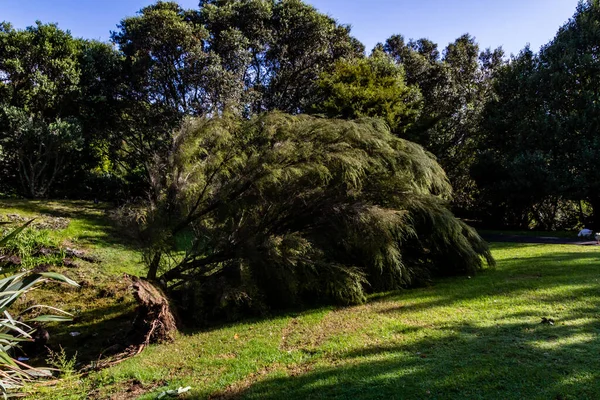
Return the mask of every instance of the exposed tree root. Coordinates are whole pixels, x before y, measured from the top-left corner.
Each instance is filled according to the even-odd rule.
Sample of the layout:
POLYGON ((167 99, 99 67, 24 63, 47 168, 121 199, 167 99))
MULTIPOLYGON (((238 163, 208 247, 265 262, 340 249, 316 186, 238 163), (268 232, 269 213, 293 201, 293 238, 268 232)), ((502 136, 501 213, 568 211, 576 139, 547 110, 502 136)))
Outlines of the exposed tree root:
POLYGON ((166 295, 157 287, 147 280, 138 277, 125 275, 130 279, 134 297, 138 303, 137 312, 132 328, 125 341, 129 346, 119 353, 103 358, 104 354, 110 352, 111 348, 107 349, 99 356, 98 360, 82 370, 84 374, 94 370, 103 369, 120 363, 141 353, 146 346, 155 343, 170 342, 174 340, 174 335, 177 331, 177 322, 166 295))
POLYGON ((175 332, 177 332, 177 325, 176 320, 166 296, 160 289, 148 281, 137 277, 131 277, 132 282, 133 294, 138 303, 138 307, 136 319, 134 323, 134 330, 138 332, 144 338, 142 343, 146 345, 153 343, 168 342, 173 340, 175 332))

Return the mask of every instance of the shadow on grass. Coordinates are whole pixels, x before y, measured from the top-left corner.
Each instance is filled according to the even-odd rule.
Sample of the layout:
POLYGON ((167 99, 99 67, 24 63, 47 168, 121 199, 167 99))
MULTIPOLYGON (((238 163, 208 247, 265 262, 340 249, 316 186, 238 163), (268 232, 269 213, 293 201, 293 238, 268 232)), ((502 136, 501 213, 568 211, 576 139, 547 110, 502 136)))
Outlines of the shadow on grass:
POLYGON ((378 310, 388 315, 452 306, 482 297, 499 296, 519 296, 523 290, 539 298, 531 302, 549 305, 556 315, 541 315, 539 304, 502 315, 498 322, 488 318, 480 324, 476 322, 453 322, 433 328, 399 326, 394 339, 382 338, 383 345, 372 344, 365 347, 309 359, 304 363, 270 375, 249 386, 238 385, 219 395, 223 398, 264 399, 512 399, 600 399, 600 327, 600 293, 599 289, 600 255, 594 252, 588 253, 567 252, 546 254, 539 257, 518 257, 503 261, 502 270, 487 270, 475 279, 453 278, 440 281, 432 288, 405 291, 376 296, 372 302, 395 302, 394 306, 378 310), (419 339, 404 342, 402 336, 419 332, 419 339), (586 303, 580 307, 569 306, 569 302, 586 299, 586 303), (543 316, 555 318, 555 325, 541 323, 543 316))
POLYGON ((51 339, 49 344, 50 348, 62 347, 70 354, 77 352, 77 361, 82 366, 97 360, 102 356, 107 356, 123 350, 128 344, 125 339, 132 328, 132 322, 136 315, 135 305, 131 303, 123 304, 116 303, 85 311, 77 315, 72 324, 56 324, 51 329, 51 339), (77 336, 72 336, 73 331, 77 336))
MULTIPOLYGON (((402 302, 407 296, 412 302, 408 304, 403 304, 387 309, 386 312, 401 312, 411 310, 422 310, 435 307, 451 305, 486 296, 517 296, 522 291, 552 289, 558 287, 572 287, 571 291, 573 299, 583 296, 593 296, 598 295, 598 284, 600 277, 600 253, 592 252, 586 253, 567 252, 563 253, 551 253, 537 257, 518 257, 502 261, 505 265, 501 271, 495 270, 485 270, 473 278, 458 277, 439 280, 430 288, 400 291, 377 296, 372 301, 377 302, 397 301, 402 302), (585 287, 579 290, 579 286, 585 287)), ((523 246, 518 244, 510 247, 518 247, 523 246)))
POLYGON ((55 201, 49 200, 28 200, 0 199, 0 206, 4 208, 13 208, 33 214, 39 214, 48 215, 53 217, 70 218, 79 218, 89 220, 96 220, 103 215, 101 213, 111 208, 109 205, 104 203, 100 204, 95 204, 89 201, 75 200, 70 201, 66 200, 55 201))
MULTIPOLYGON (((438 279, 429 287, 402 290, 372 295, 369 303, 398 303, 379 312, 390 314, 412 311, 420 311, 440 307, 450 306, 485 296, 518 296, 520 292, 536 289, 542 290, 562 286, 587 285, 600 277, 600 253, 584 253, 571 252, 567 253, 550 253, 540 257, 518 257, 503 261, 512 265, 501 270, 487 269, 471 278, 465 276, 438 279)), ((321 312, 325 306, 320 307, 291 309, 270 312, 267 316, 254 316, 231 321, 214 321, 202 326, 187 326, 182 333, 189 335, 213 331, 232 326, 282 318, 304 316, 321 312)), ((547 245, 541 244, 499 243, 494 245, 501 248, 530 248, 547 245)), ((593 286, 572 294, 571 298, 582 296, 597 295, 598 289, 593 286)), ((332 311, 337 307, 331 306, 332 311)))
POLYGON ((577 325, 576 321, 562 320, 556 326, 523 323, 484 327, 462 324, 448 325, 435 337, 427 337, 408 345, 373 346, 340 354, 333 361, 334 367, 305 367, 310 371, 301 375, 270 378, 258 382, 246 390, 228 394, 225 398, 268 399, 416 399, 424 398, 445 399, 596 399, 600 393, 600 359, 596 356, 600 348, 599 332, 600 325, 597 321, 577 325))

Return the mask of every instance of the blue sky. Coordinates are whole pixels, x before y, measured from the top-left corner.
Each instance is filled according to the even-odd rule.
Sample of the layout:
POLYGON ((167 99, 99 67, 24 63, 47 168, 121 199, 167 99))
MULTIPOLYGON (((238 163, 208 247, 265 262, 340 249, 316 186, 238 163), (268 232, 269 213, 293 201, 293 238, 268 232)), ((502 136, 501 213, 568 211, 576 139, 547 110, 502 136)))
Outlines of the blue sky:
MULTIPOLYGON (((352 34, 363 42, 369 51, 378 42, 382 42, 393 34, 399 33, 408 38, 428 37, 442 47, 464 33, 469 33, 476 37, 482 48, 503 46, 507 54, 517 53, 529 42, 534 51, 553 38, 558 28, 572 16, 579 0, 339 0, 307 0, 318 9, 334 17, 341 23, 353 25, 352 34)), ((57 22, 61 28, 70 30, 76 36, 104 40, 109 40, 109 33, 123 17, 132 15, 145 5, 153 3, 153 0, 0 0, 0 20, 10 21, 16 28, 23 28, 34 23, 36 19, 46 22, 57 22)), ((198 0, 179 0, 185 8, 196 8, 198 0)))

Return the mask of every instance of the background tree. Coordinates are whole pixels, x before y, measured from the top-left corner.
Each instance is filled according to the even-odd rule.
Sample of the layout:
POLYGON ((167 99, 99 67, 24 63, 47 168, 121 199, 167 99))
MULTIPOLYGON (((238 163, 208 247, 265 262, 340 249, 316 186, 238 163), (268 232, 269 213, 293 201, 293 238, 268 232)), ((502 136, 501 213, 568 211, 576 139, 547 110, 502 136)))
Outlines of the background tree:
POLYGON ((18 178, 23 194, 33 197, 46 196, 57 181, 76 178, 78 173, 96 162, 89 152, 82 151, 91 140, 80 128, 78 120, 78 102, 80 95, 78 59, 81 53, 82 41, 72 38, 69 32, 62 31, 52 24, 46 25, 39 23, 24 30, 14 30, 7 22, 0 26, 0 152, 7 180, 18 178), (61 173, 68 168, 70 172, 68 177, 61 173))
MULTIPOLYGON (((600 193, 595 164, 600 154, 600 144, 597 133, 600 120, 597 88, 599 67, 597 42, 600 38, 597 27, 600 20, 600 7, 597 1, 580 2, 574 16, 558 32, 555 38, 536 55, 527 48, 501 72, 497 86, 498 98, 488 105, 484 127, 487 137, 485 146, 488 150, 480 162, 478 178, 491 213, 508 215, 516 225, 528 226, 535 222, 547 227, 555 227, 559 212, 574 211, 573 201, 577 204, 584 200, 593 206, 595 230, 599 227, 600 193), (509 210, 514 210, 514 215, 510 216, 509 210), (503 199, 500 191, 505 193, 503 199)), ((579 223, 586 222, 580 207, 579 223)))
POLYGON ((364 50, 362 44, 350 36, 350 28, 339 24, 334 20, 299 0, 252 0, 243 2, 232 0, 200 1, 200 19, 211 34, 210 47, 220 56, 224 70, 234 72, 242 84, 242 110, 247 116, 270 110, 278 110, 294 113, 304 112, 315 100, 317 79, 321 73, 330 69, 339 58, 362 57, 364 50))
POLYGON ((492 96, 492 80, 495 70, 504 63, 502 49, 488 50, 480 53, 478 45, 473 37, 465 34, 451 44, 440 54, 436 44, 426 39, 405 41, 401 35, 394 35, 383 45, 377 45, 392 57, 405 68, 407 84, 418 86, 423 98, 423 106, 419 118, 403 136, 424 146, 435 155, 446 172, 455 190, 454 207, 466 209, 473 207, 474 183, 470 176, 470 169, 479 145, 481 116, 486 103, 492 96))
POLYGON ((197 20, 193 11, 183 10, 177 3, 160 1, 141 10, 137 16, 122 19, 118 31, 112 33, 112 39, 122 54, 120 69, 122 85, 116 82, 117 92, 121 99, 117 109, 119 113, 115 140, 119 145, 118 160, 134 175, 141 173, 144 180, 150 185, 149 164, 154 157, 159 157, 167 151, 172 130, 179 124, 185 115, 203 115, 222 111, 223 105, 220 96, 219 82, 225 82, 230 78, 226 72, 220 69, 213 53, 206 47, 209 34, 197 20))
POLYGON ((538 81, 539 58, 529 48, 525 48, 518 56, 512 59, 509 65, 505 66, 499 74, 496 84, 496 98, 488 103, 484 117, 482 128, 486 135, 478 160, 474 166, 472 172, 481 192, 480 213, 488 224, 495 226, 508 226, 526 228, 530 226, 535 208, 551 196, 560 193, 562 178, 554 173, 552 163, 552 153, 556 153, 552 137, 547 134, 549 126, 544 130, 542 123, 546 117, 543 113, 543 90, 538 81))
POLYGON ((336 63, 333 72, 322 74, 318 82, 320 93, 319 99, 312 107, 313 112, 323 114, 333 118, 354 119, 365 117, 381 117, 394 132, 404 132, 410 129, 410 125, 415 122, 420 110, 421 97, 418 88, 414 86, 408 86, 405 81, 405 75, 403 67, 398 65, 386 54, 380 51, 374 51, 369 58, 356 58, 348 60, 341 60, 336 63))
POLYGON ((541 49, 540 56, 540 74, 539 85, 545 92, 544 101, 541 105, 540 115, 544 116, 539 129, 554 146, 548 156, 553 158, 553 172, 562 178, 562 194, 576 200, 586 200, 592 205, 594 213, 594 229, 600 229, 600 181, 597 176, 597 169, 595 165, 600 156, 600 142, 598 138, 600 127, 600 95, 597 88, 600 84, 600 50, 598 46, 600 38, 600 3, 594 0, 579 3, 575 14, 558 32, 555 39, 541 49))
POLYGON ((38 116, 28 114, 16 108, 4 108, 5 125, 10 133, 1 143, 6 153, 3 161, 10 166, 16 165, 23 193, 30 197, 45 197, 56 182, 64 179, 68 168, 72 165, 72 157, 80 158, 80 152, 82 152, 83 140, 78 122, 74 120, 63 120, 57 119, 53 122, 48 123, 38 116))

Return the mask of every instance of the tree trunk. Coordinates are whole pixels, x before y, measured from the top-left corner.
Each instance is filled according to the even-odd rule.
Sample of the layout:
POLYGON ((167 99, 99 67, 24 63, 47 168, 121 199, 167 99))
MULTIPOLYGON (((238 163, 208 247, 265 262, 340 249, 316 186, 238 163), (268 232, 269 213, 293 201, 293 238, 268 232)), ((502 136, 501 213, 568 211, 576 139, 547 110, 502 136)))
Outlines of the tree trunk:
POLYGON ((151 281, 156 281, 159 266, 162 255, 161 251, 156 253, 155 253, 149 266, 149 267, 147 275, 147 279, 151 281))
POLYGON ((133 294, 138 304, 137 315, 134 325, 134 329, 143 343, 146 344, 169 341, 173 341, 177 326, 176 319, 165 294, 157 287, 147 280, 132 276, 132 282, 133 294))

